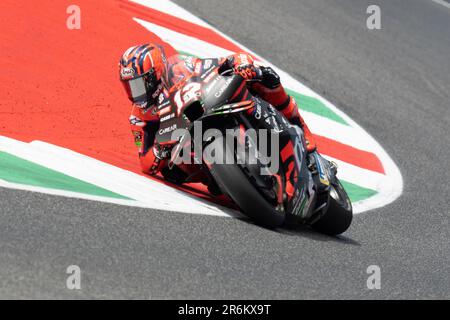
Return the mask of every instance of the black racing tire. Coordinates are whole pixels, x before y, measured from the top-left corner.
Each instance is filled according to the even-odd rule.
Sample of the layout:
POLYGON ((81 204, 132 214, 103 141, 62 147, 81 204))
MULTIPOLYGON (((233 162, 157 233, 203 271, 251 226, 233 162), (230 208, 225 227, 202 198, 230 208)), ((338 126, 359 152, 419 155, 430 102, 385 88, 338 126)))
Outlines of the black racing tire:
POLYGON ((333 189, 330 193, 329 204, 327 211, 319 220, 312 225, 312 228, 321 233, 333 236, 344 233, 350 226, 353 218, 352 207, 350 200, 341 183, 336 178, 336 183, 329 185, 333 189), (334 189, 335 193, 332 193, 334 189))
MULTIPOLYGON (((274 229, 280 226, 284 223, 286 215, 285 212, 277 211, 262 195, 251 182, 244 173, 239 164, 235 163, 231 164, 213 164, 210 165, 210 171, 221 189, 231 198, 244 214, 257 224, 267 228, 274 229)), ((220 146, 224 146, 224 148, 217 148, 215 152, 220 152, 220 154, 216 154, 216 158, 225 160, 226 152, 230 152, 230 148, 226 148, 225 139, 221 137, 216 139, 213 143, 217 143, 220 146)), ((234 154, 229 156, 234 158, 234 154)))

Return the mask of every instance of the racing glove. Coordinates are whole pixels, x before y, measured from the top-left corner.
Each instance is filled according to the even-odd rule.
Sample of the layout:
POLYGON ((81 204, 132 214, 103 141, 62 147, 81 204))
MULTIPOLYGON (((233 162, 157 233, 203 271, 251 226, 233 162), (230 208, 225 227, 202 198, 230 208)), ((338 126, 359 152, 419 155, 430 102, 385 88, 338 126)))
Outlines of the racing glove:
POLYGON ((254 60, 252 56, 246 53, 237 53, 233 55, 226 58, 226 64, 237 74, 241 75, 244 79, 249 80, 256 79, 261 76, 261 71, 258 67, 254 65, 254 60))

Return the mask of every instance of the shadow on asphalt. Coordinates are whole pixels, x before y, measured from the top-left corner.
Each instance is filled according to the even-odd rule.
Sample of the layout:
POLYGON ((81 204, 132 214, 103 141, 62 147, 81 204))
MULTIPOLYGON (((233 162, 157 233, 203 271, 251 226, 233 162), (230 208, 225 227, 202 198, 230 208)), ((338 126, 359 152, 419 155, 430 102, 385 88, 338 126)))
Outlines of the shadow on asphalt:
POLYGON ((320 233, 305 225, 286 226, 276 229, 271 229, 260 226, 256 224, 252 221, 246 217, 238 218, 242 222, 250 224, 263 229, 269 232, 272 232, 288 236, 307 238, 312 240, 324 242, 333 242, 346 245, 361 246, 361 243, 344 235, 330 236, 320 233))
POLYGON ((282 234, 290 236, 294 236, 311 239, 312 240, 324 242, 333 242, 348 245, 361 246, 360 242, 359 242, 344 235, 334 236, 329 236, 318 232, 314 230, 309 227, 300 225, 301 226, 289 227, 285 227, 276 231, 280 232, 282 234))

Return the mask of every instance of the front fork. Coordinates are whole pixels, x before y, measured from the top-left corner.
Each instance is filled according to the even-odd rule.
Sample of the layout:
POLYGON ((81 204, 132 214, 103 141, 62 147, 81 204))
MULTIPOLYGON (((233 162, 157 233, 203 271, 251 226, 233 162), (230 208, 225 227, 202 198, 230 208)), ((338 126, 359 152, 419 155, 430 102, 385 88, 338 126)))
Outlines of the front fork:
POLYGON ((308 220, 307 223, 311 225, 320 219, 326 212, 328 208, 330 196, 330 185, 332 180, 336 179, 337 169, 337 165, 333 162, 329 161, 323 158, 316 150, 308 155, 308 162, 309 160, 308 168, 311 172, 313 178, 317 187, 317 205, 311 216, 308 220))

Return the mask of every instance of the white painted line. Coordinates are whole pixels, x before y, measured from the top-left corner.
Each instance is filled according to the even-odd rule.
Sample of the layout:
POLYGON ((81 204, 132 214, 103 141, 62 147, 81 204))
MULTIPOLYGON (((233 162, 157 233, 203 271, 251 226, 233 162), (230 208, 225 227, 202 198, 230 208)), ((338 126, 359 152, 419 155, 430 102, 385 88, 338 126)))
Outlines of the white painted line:
POLYGON ((367 143, 367 139, 363 136, 359 134, 359 131, 350 126, 345 125, 329 119, 307 111, 300 110, 300 112, 312 133, 329 138, 330 139, 355 148, 368 152, 372 152, 371 145, 367 143))
POLYGON ((185 35, 147 21, 136 18, 134 20, 148 30, 149 30, 159 36, 163 41, 171 44, 175 49, 188 52, 193 53, 201 57, 221 57, 230 55, 232 52, 227 50, 190 36, 185 35))
MULTIPOLYGON (((222 216, 239 215, 236 211, 217 205, 145 177, 119 168, 89 157, 82 155, 70 150, 39 141, 34 141, 30 144, 0 136, 0 150, 53 170, 92 184, 134 200, 135 202, 127 200, 123 201, 110 198, 110 202, 126 205, 133 205, 163 210, 199 214, 222 216)), ((59 193, 70 197, 74 195, 74 192, 59 191, 59 193)), ((85 195, 90 199, 103 201, 105 197, 96 197, 85 195)), ((30 187, 33 191, 38 189, 30 187)))
POLYGON ((0 187, 11 189, 26 191, 41 193, 72 198, 96 201, 109 203, 128 206, 148 208, 148 205, 134 200, 119 199, 107 197, 97 196, 63 190, 42 187, 13 183, 0 179, 0 187))
POLYGON ((358 167, 342 161, 329 156, 324 155, 324 158, 334 162, 338 165, 338 177, 341 179, 364 188, 371 189, 377 191, 382 190, 387 178, 385 175, 358 167))
POLYGON ((443 0, 432 0, 432 1, 445 7, 450 9, 450 3, 447 2, 443 0))
MULTIPOLYGON (((162 12, 177 17, 181 16, 186 15, 185 10, 177 5, 169 1, 165 0, 130 0, 130 1, 162 12)), ((206 28, 211 28, 208 24, 196 16, 190 13, 188 13, 189 20, 196 24, 206 28)))

